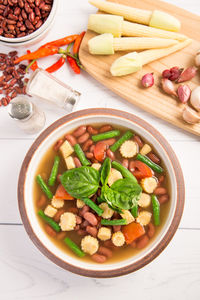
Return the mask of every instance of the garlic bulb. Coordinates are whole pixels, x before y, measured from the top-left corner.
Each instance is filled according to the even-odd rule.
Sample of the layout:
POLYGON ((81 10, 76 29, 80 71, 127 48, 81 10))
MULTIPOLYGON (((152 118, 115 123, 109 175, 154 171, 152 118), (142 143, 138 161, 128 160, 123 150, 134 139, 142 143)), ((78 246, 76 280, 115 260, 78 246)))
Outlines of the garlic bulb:
POLYGON ((190 124, 195 124, 199 122, 200 120, 200 115, 194 110, 188 106, 185 106, 184 110, 183 108, 183 112, 182 116, 185 121, 186 122, 190 124))
POLYGON ((200 111, 200 86, 197 87, 192 91, 190 101, 192 106, 198 111, 200 111))

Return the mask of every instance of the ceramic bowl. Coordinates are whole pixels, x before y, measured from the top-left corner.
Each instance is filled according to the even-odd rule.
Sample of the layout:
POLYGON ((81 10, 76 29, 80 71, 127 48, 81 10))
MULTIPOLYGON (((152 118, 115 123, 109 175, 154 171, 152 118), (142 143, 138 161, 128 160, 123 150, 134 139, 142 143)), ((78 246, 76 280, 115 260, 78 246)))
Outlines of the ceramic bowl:
POLYGON ((50 29, 53 25, 55 19, 59 4, 59 2, 58 0, 54 0, 52 6, 52 8, 49 15, 47 19, 42 25, 40 28, 36 30, 32 33, 23 37, 17 38, 9 38, 2 36, 0 36, 0 38, 2 45, 4 45, 12 47, 21 47, 29 45, 32 45, 42 40, 46 35, 50 29))
POLYGON ((19 209, 26 231, 33 242, 44 255, 61 267, 72 272, 85 276, 94 277, 109 277, 120 276, 137 270, 143 267, 157 257, 165 248, 171 240, 177 229, 182 215, 184 204, 184 181, 180 165, 174 152, 166 140, 158 131, 145 121, 132 114, 117 110, 101 108, 99 109, 91 109, 78 111, 70 114, 58 120, 45 130, 35 141, 28 152, 24 160, 19 177, 18 188, 18 193, 19 209), (61 250, 54 245, 41 228, 34 210, 33 197, 33 185, 38 165, 46 151, 61 137, 68 132, 83 124, 92 124, 95 123, 105 123, 121 125, 131 129, 155 147, 161 158, 164 162, 169 176, 171 189, 170 210, 165 224, 155 239, 144 249, 137 254, 130 258, 113 263, 99 264, 82 261, 71 256, 61 250))

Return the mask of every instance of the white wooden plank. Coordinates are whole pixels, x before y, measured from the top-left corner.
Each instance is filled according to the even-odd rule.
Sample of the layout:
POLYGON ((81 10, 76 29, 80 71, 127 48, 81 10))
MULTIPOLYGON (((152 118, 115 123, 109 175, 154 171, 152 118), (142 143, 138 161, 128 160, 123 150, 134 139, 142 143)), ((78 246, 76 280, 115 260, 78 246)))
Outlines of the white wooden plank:
POLYGON ((192 299, 196 300, 199 299, 200 287, 199 283, 200 279, 200 240, 196 238, 200 231, 190 230, 179 230, 169 245, 157 259, 142 269, 136 272, 123 277, 108 279, 94 279, 81 277, 63 270, 55 265, 41 254, 35 247, 29 239, 22 226, 0 226, 0 240, 5 242, 0 244, 0 277, 1 299, 6 300, 28 299, 47 300, 81 299, 94 300, 108 299, 111 297, 114 299, 143 299, 166 300, 173 300, 180 299, 185 300, 192 299))
MULTIPOLYGON (((16 223, 20 222, 20 219, 17 206, 17 198, 16 194, 18 175, 23 159, 28 149, 32 143, 32 140, 0 140, 0 147, 2 155, 0 157, 0 162, 1 170, 0 174, 1 190, 1 200, 0 223, 5 223, 10 222, 16 223)), ((171 143, 181 163, 185 178, 186 190, 186 199, 184 215, 181 223, 181 227, 196 228, 200 228, 200 222, 199 213, 200 209, 199 194, 199 177, 198 173, 200 168, 200 160, 197 159, 200 151, 200 144, 197 142, 182 142, 180 141, 171 143)))

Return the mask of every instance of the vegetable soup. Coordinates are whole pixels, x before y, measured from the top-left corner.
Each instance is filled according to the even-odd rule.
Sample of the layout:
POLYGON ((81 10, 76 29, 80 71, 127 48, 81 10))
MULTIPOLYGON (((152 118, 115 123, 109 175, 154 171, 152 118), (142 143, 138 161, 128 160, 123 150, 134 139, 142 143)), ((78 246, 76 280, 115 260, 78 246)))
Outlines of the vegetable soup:
POLYGON ((152 146, 134 132, 126 128, 107 124, 96 124, 87 126, 82 125, 58 140, 47 152, 41 161, 37 170, 34 186, 35 211, 41 226, 54 244, 64 251, 81 259, 93 261, 97 263, 109 263, 128 258, 136 254, 152 242, 164 224, 169 212, 170 202, 170 189, 168 176, 165 166, 152 146))

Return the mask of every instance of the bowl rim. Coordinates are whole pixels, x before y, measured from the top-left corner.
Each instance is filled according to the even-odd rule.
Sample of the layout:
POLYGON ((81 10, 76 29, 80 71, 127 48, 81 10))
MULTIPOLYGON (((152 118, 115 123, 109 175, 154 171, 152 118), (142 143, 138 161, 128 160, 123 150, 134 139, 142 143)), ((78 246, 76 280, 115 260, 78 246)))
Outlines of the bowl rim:
POLYGON ((52 6, 51 10, 45 22, 37 29, 30 34, 27 35, 22 37, 17 38, 9 38, 2 36, 0 36, 1 40, 1 42, 8 46, 18 46, 18 45, 22 46, 27 44, 34 40, 39 36, 43 34, 44 31, 50 26, 54 19, 58 6, 58 1, 54 0, 52 6))
POLYGON ((18 205, 22 221, 26 231, 32 241, 41 252, 53 262, 64 269, 83 276, 99 278, 105 278, 121 276, 135 271, 145 266, 158 256, 167 246, 173 237, 179 225, 183 213, 185 198, 185 188, 184 179, 180 164, 173 150, 165 138, 151 125, 142 119, 130 113, 110 108, 94 108, 77 111, 69 114, 61 118, 56 121, 43 131, 30 147, 24 159, 18 178, 18 205), (51 135, 51 133, 59 127, 76 119, 97 115, 110 115, 131 121, 144 129, 154 137, 162 146, 165 150, 167 156, 171 163, 176 179, 176 183, 175 187, 177 190, 177 196, 174 215, 170 225, 165 235, 161 239, 158 244, 150 253, 136 261, 126 266, 123 266, 113 270, 89 270, 72 265, 58 257, 48 249, 45 246, 39 239, 33 230, 26 211, 24 191, 25 191, 26 174, 33 155, 43 141, 51 135))

